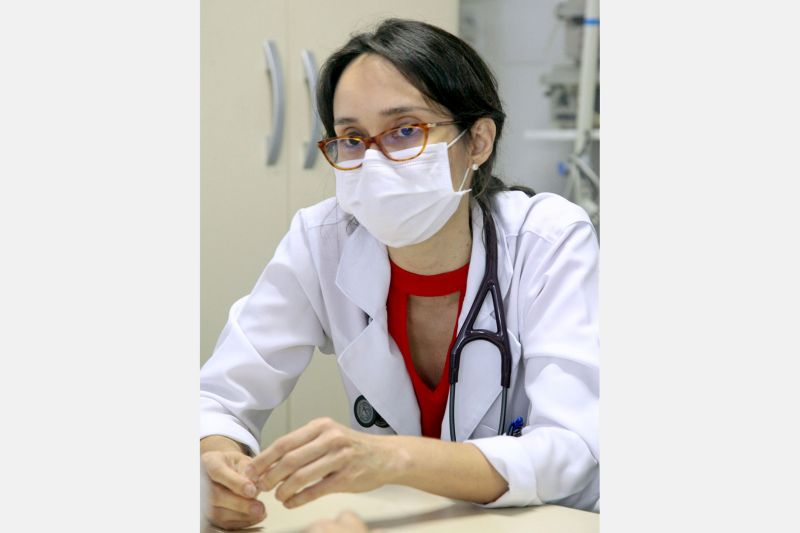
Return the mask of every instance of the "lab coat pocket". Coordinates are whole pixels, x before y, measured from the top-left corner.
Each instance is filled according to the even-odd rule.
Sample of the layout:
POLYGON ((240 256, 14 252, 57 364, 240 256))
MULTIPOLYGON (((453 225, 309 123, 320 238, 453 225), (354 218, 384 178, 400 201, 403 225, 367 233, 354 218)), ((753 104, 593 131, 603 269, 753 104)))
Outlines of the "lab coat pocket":
POLYGON ((494 437, 492 436, 497 436, 497 429, 495 426, 494 428, 483 424, 478 424, 475 429, 470 438, 472 439, 494 437))
MULTIPOLYGON (((475 342, 465 346, 462 354, 458 388, 456 396, 456 435, 458 440, 464 440, 478 432, 481 425, 488 427, 499 423, 499 415, 501 411, 501 356, 496 347, 487 342, 475 342)), ((514 393, 513 389, 522 355, 522 348, 513 332, 507 329, 509 342, 511 365, 511 389, 508 394, 508 402, 513 401, 514 393)), ((485 317, 481 323, 476 322, 475 328, 491 331, 495 325, 485 317)), ((446 419, 443 423, 443 431, 448 431, 446 419)), ((449 418, 449 409, 444 416, 449 418)), ((496 428, 493 433, 498 433, 496 428)))

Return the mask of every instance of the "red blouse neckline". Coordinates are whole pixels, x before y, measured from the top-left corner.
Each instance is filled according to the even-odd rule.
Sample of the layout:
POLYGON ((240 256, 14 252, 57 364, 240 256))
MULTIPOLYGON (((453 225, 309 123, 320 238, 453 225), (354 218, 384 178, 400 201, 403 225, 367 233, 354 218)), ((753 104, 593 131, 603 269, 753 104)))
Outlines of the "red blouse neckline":
POLYGON ((469 262, 455 270, 447 272, 430 275, 416 274, 401 268, 390 259, 391 275, 391 284, 393 289, 416 296, 441 296, 460 291, 464 288, 469 269, 469 262))
POLYGON ((441 427, 448 399, 449 385, 448 375, 450 352, 456 337, 457 318, 454 322, 451 340, 446 353, 439 380, 434 387, 430 387, 422 379, 418 373, 411 355, 407 329, 409 296, 441 296, 458 293, 458 310, 456 316, 460 316, 466 290, 469 262, 456 270, 432 275, 423 275, 410 272, 399 267, 390 260, 391 278, 387 301, 388 330, 402 355, 404 363, 411 381, 420 411, 420 430, 423 437, 441 438, 441 427))

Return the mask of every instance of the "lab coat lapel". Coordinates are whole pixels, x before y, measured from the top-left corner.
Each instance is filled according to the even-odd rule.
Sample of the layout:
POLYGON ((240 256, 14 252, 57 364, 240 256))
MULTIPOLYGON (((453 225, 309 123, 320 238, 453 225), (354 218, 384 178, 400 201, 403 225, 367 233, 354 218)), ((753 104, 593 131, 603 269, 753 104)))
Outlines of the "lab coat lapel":
MULTIPOLYGON (((459 442, 467 439, 500 395, 501 360, 499 352, 491 343, 476 341, 465 346, 462 352, 456 388, 456 437, 459 442)), ((483 216, 481 208, 473 201, 471 214, 472 226, 472 248, 465 296, 458 322, 459 331, 463 325, 482 282, 486 264, 486 251, 483 233, 483 216)), ((497 235, 498 257, 498 280, 500 291, 504 304, 508 301, 508 296, 512 274, 512 264, 504 232, 498 220, 494 217, 497 235)), ((497 327, 490 295, 483 303, 475 322, 474 328, 496 331, 497 327)), ((515 374, 521 351, 520 346, 513 333, 510 337, 512 364, 512 376, 515 374)), ((442 438, 450 439, 449 416, 450 407, 449 402, 442 423, 442 438)), ((511 328, 511 324, 506 324, 507 328, 511 328)))
POLYGON ((386 308, 386 298, 388 293, 390 278, 390 269, 388 259, 388 253, 386 247, 376 239, 362 226, 358 226, 346 239, 339 262, 336 277, 336 285, 349 299, 373 319, 383 315, 385 322, 386 308))
POLYGON ((351 301, 366 313, 364 328, 338 356, 340 366, 352 383, 397 434, 420 435, 420 418, 418 404, 401 354, 388 332, 386 302, 390 280, 390 270, 386 247, 369 234, 363 226, 359 226, 348 238, 343 249, 336 277, 336 285, 351 301))

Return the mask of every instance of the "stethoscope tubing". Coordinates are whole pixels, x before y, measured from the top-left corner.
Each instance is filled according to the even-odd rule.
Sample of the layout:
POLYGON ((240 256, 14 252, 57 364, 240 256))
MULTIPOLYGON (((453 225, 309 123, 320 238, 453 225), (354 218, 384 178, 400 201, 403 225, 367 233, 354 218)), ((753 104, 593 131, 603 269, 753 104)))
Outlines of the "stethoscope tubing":
POLYGON ((500 421, 497 435, 502 435, 505 427, 507 400, 507 393, 510 386, 511 356, 506 326, 506 319, 497 274, 497 239, 495 225, 488 208, 479 201, 482 210, 486 232, 486 266, 483 279, 472 305, 464 322, 459 331, 450 354, 449 379, 450 384, 449 405, 449 419, 451 440, 456 442, 455 429, 455 393, 459 370, 461 353, 464 347, 471 342, 481 340, 492 343, 497 347, 501 357, 501 383, 502 391, 500 421), (474 328, 474 323, 487 295, 491 296, 497 328, 496 332, 474 328))

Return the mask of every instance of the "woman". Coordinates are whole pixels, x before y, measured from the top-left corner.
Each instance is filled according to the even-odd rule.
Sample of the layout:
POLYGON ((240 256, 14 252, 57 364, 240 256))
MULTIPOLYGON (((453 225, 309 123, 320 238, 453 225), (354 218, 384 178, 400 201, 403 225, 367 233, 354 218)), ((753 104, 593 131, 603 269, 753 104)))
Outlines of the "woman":
POLYGON ((336 197, 299 211, 250 295, 235 303, 214 352, 201 371, 201 459, 212 483, 207 515, 213 523, 230 528, 246 527, 263 519, 265 511, 256 493, 274 489, 286 507, 297 507, 328 493, 368 491, 390 482, 488 506, 526 506, 550 502, 594 511, 599 510, 597 238, 584 211, 556 195, 509 190, 491 171, 505 118, 491 72, 469 45, 441 29, 419 22, 391 19, 380 25, 374 33, 357 35, 327 60, 320 73, 318 108, 327 136, 319 145, 336 176, 336 197), (261 449, 257 438, 270 412, 287 397, 316 348, 335 355, 353 412, 350 429, 328 419, 317 419, 261 449), (503 331, 497 346, 485 341, 466 344, 459 359, 450 353, 465 321, 476 330, 503 331), (479 298, 490 255, 495 257, 497 294, 479 298), (450 385, 451 361, 458 360, 457 384, 450 385), (502 370, 499 346, 510 354, 502 370), (493 309, 494 298, 502 302, 504 314, 493 309), (507 394, 501 394, 501 377, 507 379, 507 394))

